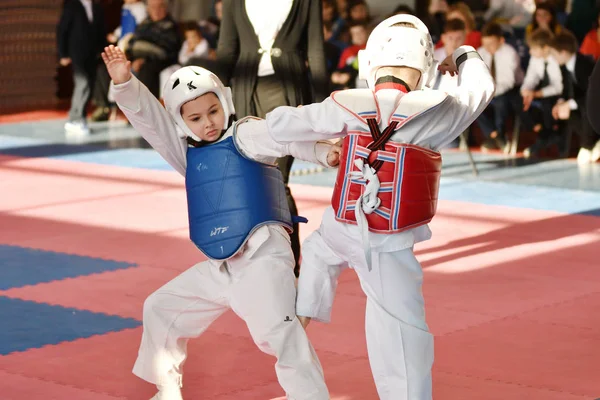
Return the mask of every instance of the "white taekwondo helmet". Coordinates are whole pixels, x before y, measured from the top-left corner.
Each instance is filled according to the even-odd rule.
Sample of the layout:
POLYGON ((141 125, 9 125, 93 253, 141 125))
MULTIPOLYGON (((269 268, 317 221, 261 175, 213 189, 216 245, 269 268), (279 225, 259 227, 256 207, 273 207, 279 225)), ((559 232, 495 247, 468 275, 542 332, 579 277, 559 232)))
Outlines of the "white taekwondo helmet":
POLYGON ((223 108, 225 117, 224 125, 221 129, 227 129, 229 124, 230 116, 235 113, 230 87, 225 87, 218 77, 208 70, 197 66, 188 66, 180 69, 173 73, 165 84, 163 91, 163 95, 165 106, 167 110, 175 121, 178 127, 188 136, 197 141, 202 141, 186 125, 181 115, 181 108, 183 104, 210 92, 214 93, 218 98, 223 108))
POLYGON ((375 77, 378 69, 387 66, 402 66, 414 68, 421 72, 421 78, 415 89, 421 89, 429 84, 435 74, 436 64, 433 57, 433 44, 427 27, 419 18, 408 14, 400 14, 389 18, 378 24, 369 36, 365 49, 360 51, 358 55, 359 63, 359 79, 366 79, 369 86, 373 91, 375 84, 375 77), (399 23, 412 23, 416 28, 401 26, 392 26, 399 23))

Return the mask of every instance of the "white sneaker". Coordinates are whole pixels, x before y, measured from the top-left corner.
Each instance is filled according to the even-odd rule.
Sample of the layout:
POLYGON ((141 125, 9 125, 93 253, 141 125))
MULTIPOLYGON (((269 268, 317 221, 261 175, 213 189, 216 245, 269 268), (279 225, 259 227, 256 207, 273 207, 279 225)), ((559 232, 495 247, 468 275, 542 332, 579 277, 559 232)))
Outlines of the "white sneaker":
POLYGON ((67 135, 82 136, 90 136, 90 129, 84 121, 70 121, 65 124, 64 128, 67 135))
POLYGON ((593 163, 594 163, 600 160, 600 139, 595 145, 591 153, 591 158, 590 162, 593 163))
POLYGON ((577 158, 577 163, 580 165, 585 165, 590 163, 592 159, 592 151, 584 148, 580 148, 577 158))
POLYGON ((183 400, 183 399, 180 387, 177 385, 170 385, 166 386, 158 386, 159 390, 151 400, 183 400))

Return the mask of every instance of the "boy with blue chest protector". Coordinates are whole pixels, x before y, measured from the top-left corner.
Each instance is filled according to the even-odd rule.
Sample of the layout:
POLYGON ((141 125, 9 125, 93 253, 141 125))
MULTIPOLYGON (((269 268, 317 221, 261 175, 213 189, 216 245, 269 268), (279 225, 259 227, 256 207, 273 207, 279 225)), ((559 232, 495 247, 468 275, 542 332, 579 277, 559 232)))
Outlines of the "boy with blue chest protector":
POLYGON ((193 266, 149 296, 144 304, 142 341, 133 372, 141 378, 157 385, 159 390, 153 400, 181 400, 182 366, 186 358, 187 341, 200 335, 224 312, 231 309, 246 322, 253 340, 262 351, 277 358, 275 369, 280 384, 290 399, 329 400, 321 365, 295 313, 296 290, 293 269, 295 264, 288 233, 292 225, 281 174, 274 165, 276 158, 290 154, 298 158, 325 166, 336 165, 337 151, 327 142, 318 142, 280 145, 271 139, 264 120, 250 117, 233 123, 234 108, 230 92, 212 72, 198 67, 184 67, 171 76, 164 89, 165 110, 143 84, 130 74, 130 64, 118 48, 109 46, 102 55, 112 80, 116 101, 134 127, 186 180, 190 238, 209 259, 193 266))

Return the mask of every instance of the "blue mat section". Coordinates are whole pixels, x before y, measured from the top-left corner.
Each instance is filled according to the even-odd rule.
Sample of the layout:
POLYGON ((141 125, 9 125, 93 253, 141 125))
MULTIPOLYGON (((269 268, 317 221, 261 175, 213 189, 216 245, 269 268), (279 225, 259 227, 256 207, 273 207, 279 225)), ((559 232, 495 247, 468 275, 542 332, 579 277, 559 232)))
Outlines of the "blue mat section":
POLYGON ((0 329, 0 355, 5 355, 11 353, 82 338, 86 338, 95 335, 119 331, 140 326, 141 322, 134 319, 120 317, 69 308, 54 306, 0 296, 0 321, 2 321, 2 329, 0 329))
POLYGON ((24 248, 14 246, 0 245, 0 290, 6 290, 12 288, 70 278, 108 271, 130 268, 136 266, 127 263, 81 256, 58 253, 24 248))
POLYGON ((516 184, 497 182, 475 181, 468 181, 461 179, 443 177, 441 181, 440 194, 440 199, 447 200, 464 201, 482 204, 551 211, 573 214, 579 213, 589 215, 595 215, 594 210, 600 209, 600 192, 596 192, 516 184))

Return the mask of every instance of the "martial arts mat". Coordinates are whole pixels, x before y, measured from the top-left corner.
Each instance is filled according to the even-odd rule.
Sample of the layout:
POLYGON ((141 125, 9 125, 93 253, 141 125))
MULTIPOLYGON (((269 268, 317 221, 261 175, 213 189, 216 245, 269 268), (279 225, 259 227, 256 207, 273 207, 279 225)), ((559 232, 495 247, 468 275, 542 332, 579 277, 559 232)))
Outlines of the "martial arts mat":
MULTIPOLYGON (((183 180, 175 172, 60 159, 0 155, 0 400, 71 399, 84 400, 149 399, 156 389, 131 374, 141 335, 142 302, 152 291, 203 258, 187 238, 187 219, 183 180)), ((428 322, 435 337, 434 400, 567 400, 600 398, 600 193, 516 188, 485 183, 469 193, 470 182, 458 190, 452 182, 442 186, 439 212, 431 225, 434 239, 415 248, 426 273, 424 287, 428 322), (508 190, 513 190, 527 209, 501 203, 508 190), (590 207, 587 212, 562 211, 563 201, 590 207)), ((273 370, 274 359, 261 353, 254 345, 243 322, 228 312, 200 338, 190 342, 183 389, 185 399, 222 400, 269 400, 283 397, 273 370)), ((341 277, 331 325, 312 323, 308 333, 319 353, 333 400, 375 400, 377 395, 371 378, 364 337, 364 298, 354 272, 346 271, 341 277)), ((332 188, 307 184, 291 185, 302 214, 310 220, 300 231, 304 238, 318 226, 321 215, 329 200, 332 188)))

